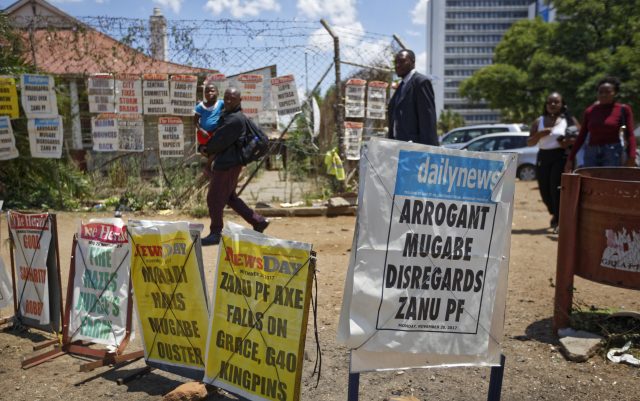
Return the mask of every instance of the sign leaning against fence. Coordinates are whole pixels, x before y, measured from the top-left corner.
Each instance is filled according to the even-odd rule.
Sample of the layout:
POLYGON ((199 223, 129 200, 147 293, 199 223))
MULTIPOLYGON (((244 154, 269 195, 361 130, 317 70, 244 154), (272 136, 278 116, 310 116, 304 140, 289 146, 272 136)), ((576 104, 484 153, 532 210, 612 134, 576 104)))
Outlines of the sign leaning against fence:
POLYGON ((455 365, 491 366, 499 364, 508 268, 515 167, 515 155, 466 152, 376 138, 372 138, 361 158, 360 205, 347 277, 337 338, 352 350, 351 372, 400 368, 455 365))

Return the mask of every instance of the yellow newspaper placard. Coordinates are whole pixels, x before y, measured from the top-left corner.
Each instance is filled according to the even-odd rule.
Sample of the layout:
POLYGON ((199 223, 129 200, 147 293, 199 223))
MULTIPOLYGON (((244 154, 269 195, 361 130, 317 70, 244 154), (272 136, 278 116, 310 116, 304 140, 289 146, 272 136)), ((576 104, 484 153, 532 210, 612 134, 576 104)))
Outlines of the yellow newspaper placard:
POLYGON ((19 117, 19 112, 18 99, 15 80, 11 77, 4 76, 0 76, 0 116, 5 115, 12 119, 15 119, 19 117))
POLYGON ((198 379, 202 378, 208 323, 208 309, 203 275, 196 256, 196 245, 191 236, 188 222, 130 221, 129 231, 132 254, 131 276, 143 340, 145 358, 148 364, 183 376, 198 379))
POLYGON ((310 244, 281 240, 264 236, 231 223, 224 231, 218 254, 218 264, 213 296, 214 302, 207 343, 205 381, 251 400, 299 400, 301 375, 313 270, 310 244))

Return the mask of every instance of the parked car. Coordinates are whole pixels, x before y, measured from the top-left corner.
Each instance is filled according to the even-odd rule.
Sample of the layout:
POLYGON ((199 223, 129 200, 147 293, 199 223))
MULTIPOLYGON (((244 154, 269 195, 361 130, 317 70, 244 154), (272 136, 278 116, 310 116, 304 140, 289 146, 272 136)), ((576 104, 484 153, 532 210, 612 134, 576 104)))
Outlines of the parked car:
POLYGON ((538 150, 538 146, 527 146, 527 139, 530 133, 522 132, 509 132, 505 133, 490 134, 475 139, 464 145, 462 149, 473 151, 502 152, 514 152, 518 155, 516 175, 519 179, 527 181, 536 179, 536 162, 538 150))
POLYGON ((455 149, 460 149, 470 141, 483 135, 502 132, 517 132, 528 131, 528 127, 522 124, 487 124, 483 125, 477 125, 457 128, 452 130, 440 137, 440 143, 443 147, 455 149))

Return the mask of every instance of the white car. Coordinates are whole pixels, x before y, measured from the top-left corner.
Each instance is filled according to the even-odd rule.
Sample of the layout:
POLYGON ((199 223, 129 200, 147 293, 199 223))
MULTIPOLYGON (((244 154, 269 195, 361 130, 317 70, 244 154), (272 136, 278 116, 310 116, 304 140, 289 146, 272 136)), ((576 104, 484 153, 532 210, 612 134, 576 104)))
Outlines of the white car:
POLYGON ((516 175, 519 179, 527 181, 536 179, 536 161, 539 148, 537 145, 531 146, 527 146, 527 139, 530 133, 520 132, 505 132, 507 133, 490 134, 475 139, 464 145, 462 149, 472 151, 503 152, 513 152, 518 154, 516 175))
POLYGON ((488 134, 503 132, 517 132, 528 131, 528 127, 522 124, 486 124, 484 125, 477 125, 457 128, 452 130, 440 137, 440 143, 443 147, 455 149, 460 149, 470 141, 478 137, 488 134))

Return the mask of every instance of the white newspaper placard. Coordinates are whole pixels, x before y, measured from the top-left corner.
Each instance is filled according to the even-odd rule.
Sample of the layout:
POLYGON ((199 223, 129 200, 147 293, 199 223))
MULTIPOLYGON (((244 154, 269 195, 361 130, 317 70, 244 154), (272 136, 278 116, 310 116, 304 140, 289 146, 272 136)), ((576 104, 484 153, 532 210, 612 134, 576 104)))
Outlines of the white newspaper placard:
POLYGON ((55 84, 53 76, 30 74, 23 74, 21 77, 21 102, 26 115, 30 118, 37 117, 48 117, 58 115, 57 100, 55 90, 55 84))
POLYGON ((115 99, 116 103, 116 109, 118 113, 133 113, 142 114, 143 110, 142 99, 142 81, 139 75, 131 74, 117 74, 115 82, 116 95, 115 99))
POLYGON ((135 152, 144 152, 144 123, 143 116, 138 114, 127 114, 125 115, 120 115, 118 119, 118 148, 120 151, 135 152))
POLYGON ((16 295, 20 315, 37 321, 42 325, 50 324, 49 299, 48 284, 49 280, 46 263, 52 236, 49 214, 25 214, 8 211, 9 228, 17 249, 14 254, 16 271, 16 295))
POLYGON ((350 118, 365 118, 365 100, 366 80, 360 79, 349 79, 345 87, 345 117, 350 118))
POLYGON ((367 119, 386 120, 386 92, 388 85, 388 83, 380 81, 372 81, 368 83, 367 100, 366 117, 367 119))
POLYGON ((338 340, 352 350, 351 372, 448 365, 492 366, 499 364, 507 282, 514 182, 517 157, 512 154, 467 152, 383 139, 371 138, 361 160, 360 205, 338 330, 338 340))
POLYGON ((15 142, 15 137, 12 128, 10 118, 9 116, 0 116, 0 160, 8 160, 16 158, 20 155, 16 147, 15 142))
POLYGON ((161 158, 178 157, 184 157, 184 127, 182 119, 179 117, 160 117, 158 123, 158 130, 159 152, 161 158))
POLYGON ((193 110, 196 103, 197 81, 197 76, 189 75, 172 75, 170 81, 171 108, 169 114, 189 116, 193 116, 193 110))
POLYGON ((47 118, 29 118, 27 126, 30 146, 31 156, 35 158, 61 158, 63 141, 63 128, 61 116, 47 118))
POLYGON ((142 87, 143 91, 143 106, 144 114, 149 115, 164 115, 170 113, 170 96, 168 76, 167 74, 144 74, 143 77, 142 87))
POLYGON ((99 73, 93 74, 87 79, 87 90, 89 105, 89 109, 90 113, 111 113, 115 112, 115 82, 113 74, 105 73, 99 73))
POLYGON ((236 82, 241 93, 242 99, 242 112, 248 117, 257 121, 258 116, 263 110, 263 97, 264 91, 263 76, 259 74, 243 74, 236 77, 236 82))
POLYGON ((12 282, 10 276, 5 267, 4 262, 0 257, 0 309, 6 308, 12 306, 13 298, 12 282))
POLYGON ((73 285, 73 300, 69 318, 70 341, 84 340, 117 348, 125 337, 130 287, 129 271, 130 267, 130 251, 124 223, 121 219, 92 219, 87 223, 81 224, 76 235, 75 264, 75 271, 73 285))
POLYGON ((272 97, 277 109, 279 116, 295 114, 301 111, 301 108, 294 76, 292 75, 283 76, 271 79, 272 97))
POLYGON ((93 150, 97 152, 111 152, 119 150, 118 145, 119 144, 118 137, 118 115, 114 113, 103 113, 91 118, 93 150))
POLYGON ((363 128, 364 124, 360 122, 350 122, 348 121, 344 123, 345 132, 344 137, 345 153, 346 159, 351 160, 360 160, 360 152, 362 140, 363 128))

